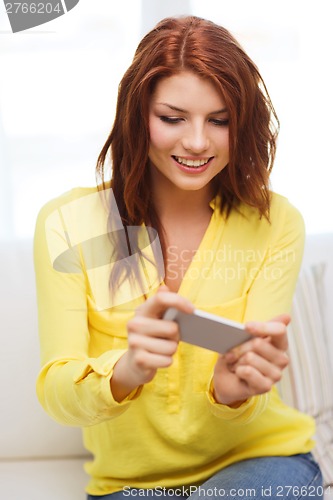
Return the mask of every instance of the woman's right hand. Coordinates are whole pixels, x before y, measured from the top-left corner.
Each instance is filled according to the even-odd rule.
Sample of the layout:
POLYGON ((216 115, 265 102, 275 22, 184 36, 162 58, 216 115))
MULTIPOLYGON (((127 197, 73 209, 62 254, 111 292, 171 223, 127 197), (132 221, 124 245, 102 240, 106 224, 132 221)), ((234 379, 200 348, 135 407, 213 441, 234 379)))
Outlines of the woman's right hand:
POLYGON ((136 388, 152 380, 158 368, 164 368, 171 365, 173 356, 176 352, 179 340, 179 331, 178 326, 175 322, 162 319, 165 312, 169 307, 174 307, 184 312, 193 313, 194 307, 189 300, 171 291, 165 286, 161 286, 155 295, 151 297, 137 309, 134 317, 127 323, 128 337, 128 349, 115 365, 113 375, 110 382, 113 396, 117 401, 121 401, 136 388))

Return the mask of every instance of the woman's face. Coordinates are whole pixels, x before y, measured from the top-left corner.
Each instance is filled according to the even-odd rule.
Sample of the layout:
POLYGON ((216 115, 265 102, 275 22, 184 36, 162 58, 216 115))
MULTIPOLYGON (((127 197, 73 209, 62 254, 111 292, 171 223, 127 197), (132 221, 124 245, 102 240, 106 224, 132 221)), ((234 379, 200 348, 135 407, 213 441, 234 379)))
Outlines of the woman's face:
POLYGON ((200 77, 189 71, 184 71, 176 75, 164 78, 159 81, 152 96, 149 109, 149 121, 150 141, 149 156, 153 182, 163 182, 170 183, 182 190, 198 190, 207 188, 213 178, 229 163, 229 143, 228 112, 221 96, 211 82, 200 77))

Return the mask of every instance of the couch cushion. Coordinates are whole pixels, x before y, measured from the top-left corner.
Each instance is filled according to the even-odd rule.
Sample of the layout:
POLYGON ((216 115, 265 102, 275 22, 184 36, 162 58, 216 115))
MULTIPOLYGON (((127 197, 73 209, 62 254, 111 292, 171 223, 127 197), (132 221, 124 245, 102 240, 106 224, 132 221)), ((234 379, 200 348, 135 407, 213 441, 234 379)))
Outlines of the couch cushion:
POLYGON ((328 343, 327 348, 329 349, 331 357, 333 358, 333 309, 332 305, 333 289, 333 231, 332 233, 316 234, 308 235, 306 238, 305 250, 302 268, 306 268, 316 264, 325 263, 325 272, 323 278, 323 284, 325 296, 324 313, 324 320, 328 329, 328 343))
POLYGON ((4 344, 4 348, 0 350, 1 414, 0 459, 32 457, 67 457, 88 455, 82 444, 81 430, 77 428, 64 427, 53 421, 43 410, 37 400, 35 388, 36 379, 40 364, 39 357, 39 347, 37 325, 37 312, 31 240, 15 240, 11 241, 2 241, 0 247, 0 296, 2 340, 4 344))
POLYGON ((44 458, 44 460, 16 461, 0 462, 0 473, 1 497, 5 499, 16 500, 28 499, 39 500, 86 500, 85 488, 90 478, 84 472, 82 459, 49 460, 44 458))
POLYGON ((324 320, 324 309, 326 298, 324 283, 326 266, 323 262, 315 265, 304 267, 299 277, 293 302, 292 315, 292 321, 289 327, 289 343, 290 365, 286 370, 279 386, 282 397, 285 402, 314 417, 317 425, 315 455, 321 467, 326 485, 333 484, 333 394, 331 388, 333 373, 330 354, 328 348, 329 342, 327 325, 324 320))

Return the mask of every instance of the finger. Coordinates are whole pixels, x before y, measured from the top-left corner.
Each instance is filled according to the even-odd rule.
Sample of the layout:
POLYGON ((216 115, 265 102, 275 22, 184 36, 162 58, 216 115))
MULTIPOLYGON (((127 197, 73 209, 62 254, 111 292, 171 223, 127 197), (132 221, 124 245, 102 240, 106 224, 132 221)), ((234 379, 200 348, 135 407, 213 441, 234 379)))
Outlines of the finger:
POLYGON ((254 336, 265 337, 269 336, 272 343, 278 348, 283 350, 287 350, 288 346, 287 333, 287 314, 267 322, 247 322, 245 325, 246 330, 254 336), (285 321, 279 321, 278 318, 283 318, 285 321))
POLYGON ((157 293, 164 292, 170 292, 170 290, 168 286, 166 285, 162 285, 158 288, 157 293))
POLYGON ((173 321, 164 320, 158 319, 142 316, 136 316, 127 322, 127 328, 129 335, 133 332, 138 334, 145 335, 151 337, 161 338, 178 341, 179 339, 179 327, 177 323, 173 321))
POLYGON ((251 351, 252 353, 257 354, 271 363, 282 369, 288 365, 289 359, 286 353, 282 350, 276 347, 270 342, 268 338, 256 338, 239 346, 226 354, 226 362, 233 363, 245 356, 249 359, 251 351))
POLYGON ((150 353, 155 354, 166 356, 173 356, 177 350, 178 342, 173 340, 150 337, 134 333, 129 336, 128 340, 128 344, 129 348, 135 349, 144 350, 150 353))
POLYGON ((267 337, 261 338, 254 338, 253 340, 247 341, 233 348, 224 355, 228 363, 234 363, 239 360, 239 358, 247 352, 252 351, 254 350, 255 346, 255 344, 260 342, 261 343, 270 344, 270 338, 266 336, 267 337))
POLYGON ((288 326, 291 320, 291 318, 290 314, 288 314, 284 313, 284 314, 279 315, 271 319, 269 322, 271 321, 274 322, 281 322, 285 324, 285 326, 288 326))
POLYGON ((155 295, 151 297, 136 309, 136 315, 141 316, 153 317, 157 318, 161 318, 166 310, 170 307, 174 307, 184 312, 189 313, 193 313, 194 307, 190 301, 184 297, 178 294, 169 291, 164 288, 168 287, 161 287, 162 289, 158 291, 155 295))
POLYGON ((283 334, 286 332, 286 326, 283 322, 275 321, 263 322, 249 322, 245 324, 245 328, 252 334, 258 336, 264 337, 268 335, 275 335, 275 336, 283 334))
POLYGON ((235 373, 238 377, 246 383, 248 387, 251 394, 249 395, 262 394, 268 392, 271 388, 273 384, 271 379, 265 376, 255 368, 249 365, 243 366, 241 365, 236 368, 235 373))
POLYGON ((142 370, 148 370, 161 368, 168 367, 172 364, 173 360, 172 356, 151 353, 143 349, 142 350, 138 350, 134 352, 133 359, 136 365, 142 370))
POLYGON ((266 329, 268 332, 272 331, 279 330, 278 324, 281 324, 287 327, 291 320, 291 316, 288 314, 282 314, 275 317, 268 321, 264 322, 249 321, 245 324, 245 328, 250 330, 254 329, 254 333, 261 334, 261 333, 265 334, 266 329))
POLYGON ((242 356, 236 364, 235 367, 235 373, 238 366, 250 366, 254 368, 265 377, 269 378, 273 383, 278 382, 281 378, 282 374, 282 370, 286 365, 282 367, 277 366, 261 356, 254 352, 250 351, 242 356))

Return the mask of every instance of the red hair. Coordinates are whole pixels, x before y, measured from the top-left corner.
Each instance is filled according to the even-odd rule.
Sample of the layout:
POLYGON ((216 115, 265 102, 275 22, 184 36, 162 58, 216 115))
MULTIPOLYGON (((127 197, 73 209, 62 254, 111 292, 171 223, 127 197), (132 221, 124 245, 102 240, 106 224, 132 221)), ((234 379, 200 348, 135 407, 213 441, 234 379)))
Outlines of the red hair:
POLYGON ((238 43, 226 29, 209 21, 193 16, 164 19, 142 39, 137 49, 132 63, 120 82, 115 120, 112 130, 99 156, 97 164, 97 175, 102 181, 101 188, 105 187, 104 167, 107 157, 111 160, 112 170, 111 185, 124 225, 148 224, 157 229, 163 244, 160 222, 152 204, 148 164, 149 138, 148 112, 150 99, 157 83, 161 79, 188 70, 212 82, 221 94, 229 113, 229 164, 217 176, 217 192, 221 195, 222 205, 221 210, 228 215, 231 209, 243 203, 256 207, 260 215, 269 218, 270 197, 269 176, 274 161, 279 123, 264 82, 256 66, 238 43))

